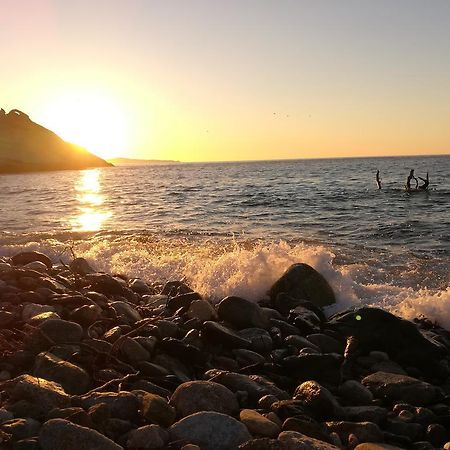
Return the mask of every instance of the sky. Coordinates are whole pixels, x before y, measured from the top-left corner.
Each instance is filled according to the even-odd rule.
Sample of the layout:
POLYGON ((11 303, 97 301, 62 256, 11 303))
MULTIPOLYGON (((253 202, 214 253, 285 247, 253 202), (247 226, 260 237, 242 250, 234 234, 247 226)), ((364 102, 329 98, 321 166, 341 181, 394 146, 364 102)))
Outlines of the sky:
POLYGON ((119 156, 137 158, 209 161, 429 154, 450 154, 450 0, 165 0, 0 0, 0 106, 7 110, 17 108, 29 114, 31 119, 51 129, 65 139, 84 146, 103 157, 119 156))

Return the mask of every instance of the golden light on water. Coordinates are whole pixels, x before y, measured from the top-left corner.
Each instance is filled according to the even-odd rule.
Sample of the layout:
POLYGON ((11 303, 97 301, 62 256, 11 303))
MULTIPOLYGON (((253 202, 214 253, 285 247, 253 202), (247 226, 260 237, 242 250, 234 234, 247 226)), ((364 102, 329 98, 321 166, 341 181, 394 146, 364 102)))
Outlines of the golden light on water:
POLYGON ((103 226, 104 222, 111 217, 112 213, 104 207, 104 196, 101 191, 101 173, 99 169, 89 169, 81 172, 80 178, 77 181, 75 188, 78 193, 76 198, 79 203, 79 214, 76 218, 72 220, 72 229, 78 231, 99 231, 103 226))

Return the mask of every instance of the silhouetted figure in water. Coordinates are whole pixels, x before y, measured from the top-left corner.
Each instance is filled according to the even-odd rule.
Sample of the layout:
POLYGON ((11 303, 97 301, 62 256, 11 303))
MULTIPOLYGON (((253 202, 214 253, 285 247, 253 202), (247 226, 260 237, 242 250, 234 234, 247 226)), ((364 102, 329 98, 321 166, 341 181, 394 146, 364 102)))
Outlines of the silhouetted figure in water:
POLYGON ((415 189, 417 189, 418 185, 418 180, 414 175, 414 169, 411 169, 410 173, 407 179, 406 185, 406 189, 408 190, 412 190, 411 185, 411 180, 414 179, 416 183, 415 189))
POLYGON ((425 179, 421 177, 417 177, 425 184, 420 185, 418 188, 418 189, 423 190, 427 190, 429 185, 429 175, 427 171, 426 175, 426 179, 425 179))
POLYGON ((380 189, 382 188, 380 176, 380 172, 381 171, 377 170, 376 175, 376 182, 379 190, 380 189))

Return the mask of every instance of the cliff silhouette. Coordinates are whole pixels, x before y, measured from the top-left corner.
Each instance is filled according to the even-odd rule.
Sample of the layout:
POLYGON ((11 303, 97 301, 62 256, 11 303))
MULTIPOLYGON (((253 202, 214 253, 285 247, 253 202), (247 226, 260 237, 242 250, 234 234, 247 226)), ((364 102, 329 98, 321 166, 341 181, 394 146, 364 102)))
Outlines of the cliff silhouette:
POLYGON ((65 141, 53 132, 32 121, 28 115, 16 109, 6 113, 4 109, 0 109, 0 173, 18 173, 23 172, 80 169, 95 167, 103 167, 113 165, 96 156, 79 146, 65 141))

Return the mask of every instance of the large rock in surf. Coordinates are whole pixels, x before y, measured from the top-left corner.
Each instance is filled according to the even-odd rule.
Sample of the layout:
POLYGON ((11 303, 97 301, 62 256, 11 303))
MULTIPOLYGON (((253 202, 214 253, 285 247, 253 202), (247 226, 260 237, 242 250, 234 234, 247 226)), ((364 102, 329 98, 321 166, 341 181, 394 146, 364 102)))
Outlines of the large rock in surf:
POLYGON ((330 318, 327 327, 339 332, 345 336, 352 336, 357 339, 359 352, 364 354, 374 350, 380 350, 386 352, 393 359, 401 363, 419 367, 423 370, 432 372, 436 375, 435 365, 446 353, 445 349, 435 341, 421 333, 415 324, 378 308, 363 307, 358 309, 339 313, 330 318))
POLYGON ((91 167, 103 167, 112 165, 94 155, 83 148, 67 142, 62 139, 53 132, 32 121, 27 114, 15 109, 7 113, 1 108, 0 113, 0 173, 9 173, 73 169, 83 169, 91 167))
POLYGON ((309 265, 304 263, 300 263, 290 266, 280 279, 273 284, 269 291, 270 298, 274 303, 279 294, 283 293, 295 299, 306 300, 318 306, 325 306, 333 304, 336 300, 333 290, 323 276, 309 265))

